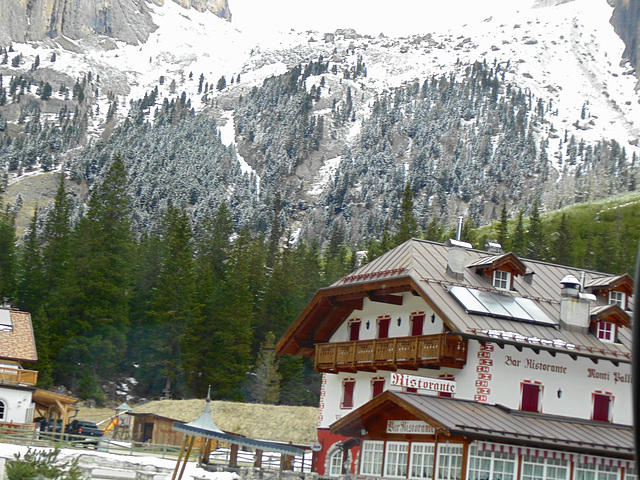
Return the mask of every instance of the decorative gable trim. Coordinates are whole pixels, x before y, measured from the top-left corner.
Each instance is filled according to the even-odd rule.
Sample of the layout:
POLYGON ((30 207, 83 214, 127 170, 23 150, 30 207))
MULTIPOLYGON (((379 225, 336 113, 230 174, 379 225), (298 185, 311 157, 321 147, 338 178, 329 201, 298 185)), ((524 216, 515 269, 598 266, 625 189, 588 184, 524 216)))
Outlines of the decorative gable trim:
POLYGON ((479 259, 468 266, 477 273, 480 273, 491 278, 494 270, 499 270, 508 272, 515 276, 524 276, 526 272, 526 267, 523 262, 514 254, 510 252, 502 255, 489 256, 479 259))
POLYGON ((622 274, 624 275, 597 278, 590 281, 585 285, 585 289, 593 293, 597 293, 605 296, 608 292, 613 290, 622 292, 629 296, 633 295, 634 285, 633 279, 628 274, 622 274))
POLYGON ((592 309, 590 313, 590 328, 594 329, 597 322, 604 321, 614 323, 618 326, 630 327, 631 320, 629 315, 617 305, 609 305, 605 306, 602 306, 592 309))

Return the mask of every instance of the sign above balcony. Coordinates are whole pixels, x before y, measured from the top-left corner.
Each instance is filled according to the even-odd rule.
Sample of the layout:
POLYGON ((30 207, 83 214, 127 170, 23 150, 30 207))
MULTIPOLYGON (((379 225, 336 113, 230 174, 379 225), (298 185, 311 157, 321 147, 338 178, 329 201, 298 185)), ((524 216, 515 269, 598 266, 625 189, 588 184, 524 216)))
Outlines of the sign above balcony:
POLYGON ((451 380, 441 379, 419 376, 403 374, 395 372, 391 374, 391 380, 390 382, 392 386, 399 386, 407 388, 412 388, 435 391, 454 394, 456 390, 456 382, 451 380))

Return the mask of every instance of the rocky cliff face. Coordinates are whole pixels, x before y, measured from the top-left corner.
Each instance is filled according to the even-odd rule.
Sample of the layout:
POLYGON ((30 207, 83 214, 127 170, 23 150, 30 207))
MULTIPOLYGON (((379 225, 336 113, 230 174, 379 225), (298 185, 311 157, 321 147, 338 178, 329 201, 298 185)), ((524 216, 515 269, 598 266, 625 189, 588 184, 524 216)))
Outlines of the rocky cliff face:
POLYGON ((640 73, 637 68, 640 64, 640 50, 638 46, 640 34, 640 0, 608 0, 610 5, 615 7, 611 22, 614 26, 615 30, 625 43, 626 47, 624 53, 624 57, 627 58, 636 69, 636 76, 640 79, 640 73))
MULTIPOLYGON (((0 4, 0 45, 7 45, 12 42, 41 41, 47 38, 54 38, 62 35, 72 39, 81 39, 95 34, 104 35, 133 44, 143 43, 156 28, 151 17, 148 0, 2 0, 0 4)), ((227 0, 173 0, 186 8, 195 8, 200 11, 209 10, 230 21, 231 15, 227 0)), ((154 0, 155 4, 163 4, 164 0, 154 0)))

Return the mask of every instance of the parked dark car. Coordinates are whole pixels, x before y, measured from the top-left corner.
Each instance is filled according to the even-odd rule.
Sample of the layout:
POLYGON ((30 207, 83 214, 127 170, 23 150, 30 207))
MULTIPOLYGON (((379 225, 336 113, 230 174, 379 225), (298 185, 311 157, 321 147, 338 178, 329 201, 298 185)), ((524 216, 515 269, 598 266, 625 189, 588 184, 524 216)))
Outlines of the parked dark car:
MULTIPOLYGON (((47 421, 44 417, 39 417, 34 421, 39 424, 39 430, 42 432, 54 432, 54 420, 47 421)), ((58 420, 56 429, 55 427, 55 432, 62 432, 62 420, 58 420)))
POLYGON ((78 441, 84 443, 97 445, 100 437, 104 434, 103 430, 98 427, 96 423, 82 420, 73 420, 67 427, 66 432, 68 435, 68 439, 72 441, 78 441))

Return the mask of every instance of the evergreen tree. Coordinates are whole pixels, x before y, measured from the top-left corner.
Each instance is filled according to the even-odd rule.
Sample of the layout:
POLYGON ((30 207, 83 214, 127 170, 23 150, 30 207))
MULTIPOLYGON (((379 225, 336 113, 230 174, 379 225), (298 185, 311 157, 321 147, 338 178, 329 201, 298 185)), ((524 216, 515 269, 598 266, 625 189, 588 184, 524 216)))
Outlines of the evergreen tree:
POLYGON ((413 191, 409 183, 407 181, 403 194, 395 239, 395 244, 398 245, 408 240, 417 236, 418 229, 416 220, 413 213, 413 191))
POLYGON ((249 383, 249 400, 256 403, 277 404, 280 396, 280 384, 281 376, 278 371, 279 365, 279 361, 275 351, 275 337, 272 332, 268 332, 262 345, 257 359, 256 366, 249 383))
POLYGON ((192 235, 191 228, 186 215, 170 205, 165 217, 164 243, 162 265, 156 288, 151 299, 147 316, 145 343, 145 352, 142 365, 148 392, 155 394, 162 392, 170 399, 174 390, 179 394, 184 394, 184 372, 182 364, 182 348, 186 325, 195 321, 199 312, 199 306, 196 301, 196 274, 192 248, 190 242, 192 235))
POLYGON ((126 341, 129 325, 129 292, 131 288, 131 239, 129 200, 126 190, 126 172, 121 159, 117 155, 111 163, 101 183, 94 186, 88 205, 87 215, 79 222, 73 240, 73 260, 48 309, 55 307, 51 316, 57 332, 63 332, 56 358, 62 367, 57 373, 76 387, 83 398, 99 395, 97 377, 118 370, 126 351, 126 341))
POLYGON ((519 256, 523 256, 527 253, 525 249, 526 241, 524 228, 523 221, 523 210, 519 209, 511 244, 512 251, 515 255, 519 256))
POLYGON ((497 236, 496 241, 502 246, 505 251, 509 250, 509 246, 507 245, 508 235, 508 216, 506 207, 506 203, 503 203, 501 213, 500 220, 497 226, 497 236))
POLYGON ((537 198, 535 198, 533 203, 531 215, 529 219, 529 227, 526 236, 526 253, 528 258, 542 260, 545 250, 544 239, 543 235, 538 202, 537 198))
POLYGON ((4 207, 0 199, 0 300, 11 300, 15 293, 16 254, 15 241, 16 243, 15 215, 9 206, 4 207))
POLYGON ((47 293, 43 268, 41 249, 38 233, 38 207, 36 206, 29 228, 25 236, 20 253, 20 266, 18 270, 17 281, 17 297, 16 302, 19 309, 34 314, 38 311, 41 304, 46 299, 47 293))
POLYGON ((560 218, 557 225, 556 231, 552 233, 550 245, 551 246, 552 260, 555 263, 563 265, 573 265, 572 257, 573 249, 573 233, 571 232, 566 213, 563 213, 560 218))

